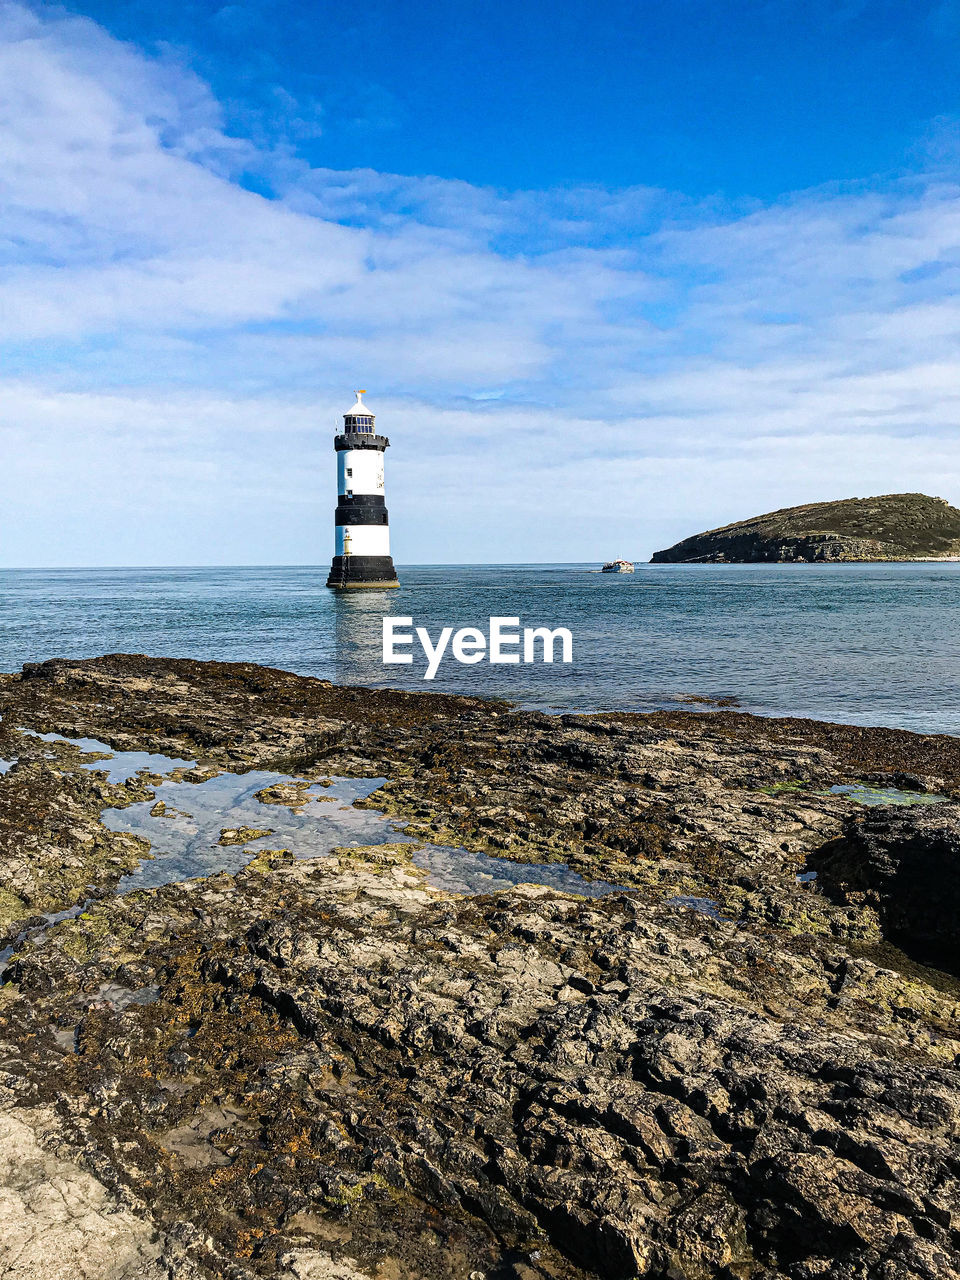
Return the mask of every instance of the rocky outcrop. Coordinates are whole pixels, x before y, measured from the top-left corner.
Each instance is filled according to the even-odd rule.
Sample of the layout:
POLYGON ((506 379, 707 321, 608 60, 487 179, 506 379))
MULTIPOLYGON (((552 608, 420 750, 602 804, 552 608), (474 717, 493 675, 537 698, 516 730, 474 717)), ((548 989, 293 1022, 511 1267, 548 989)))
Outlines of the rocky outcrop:
POLYGON ((727 563, 818 562, 906 560, 956 556, 960 551, 960 512, 941 498, 909 493, 809 504, 780 510, 691 536, 653 555, 651 563, 727 563))
POLYGON ((153 1208, 160 1222, 186 1214, 196 1227, 195 1259, 218 1271, 229 1259, 264 1275, 306 1241, 335 1238, 371 1276, 383 1256, 394 1258, 397 1275, 466 1276, 476 1271, 532 1280, 631 1277, 943 1276, 960 1257, 950 1222, 952 1137, 960 1112, 955 1073, 919 1059, 898 1061, 875 1035, 866 1041, 810 1018, 785 992, 798 975, 750 932, 667 906, 652 911, 626 897, 586 903, 535 888, 461 901, 425 890, 415 869, 353 853, 312 866, 281 859, 244 873, 102 906, 87 920, 59 925, 11 970, 25 1007, 6 1010, 5 1025, 21 1033, 3 1069, 41 1088, 54 1071, 66 1130, 106 1181, 153 1208), (156 1003, 119 1009, 95 995, 118 980, 130 988, 158 987, 156 1003), (69 1027, 78 1052, 65 1057, 44 1027, 69 1027), (743 980, 752 965, 767 973, 761 997, 743 980))
MULTIPOLYGON (((98 661, 49 663, 0 684, 0 756, 19 761, 0 781, 5 830, 0 877, 37 893, 61 851, 86 849, 101 806, 151 798, 148 777, 126 790, 85 769, 77 751, 21 735, 18 725, 199 759, 184 778, 198 782, 224 768, 296 768, 296 782, 264 798, 300 810, 309 787, 340 772, 391 779, 366 802, 410 824, 408 832, 524 862, 560 861, 626 889, 591 900, 532 885, 464 898, 432 889, 403 844, 346 849, 302 862, 282 850, 257 854, 242 871, 116 896, 112 845, 64 866, 50 898, 97 883, 100 901, 15 943, 0 996, 0 1115, 33 1127, 34 1140, 68 1167, 40 1164, 40 1183, 80 1174, 94 1215, 116 1209, 120 1235, 77 1274, 100 1280, 130 1263, 151 1280, 155 1257, 173 1280, 359 1280, 667 1280, 935 1280, 960 1272, 956 1136, 960 1122, 960 983, 894 948, 889 884, 916 874, 927 885, 956 845, 956 807, 868 815, 829 786, 858 779, 960 793, 960 740, 723 713, 549 717, 473 700, 347 689, 260 668, 116 656, 98 661)), ((18 1165, 6 1173, 21 1236, 35 1239, 40 1203, 18 1165)), ((51 1259, 75 1237, 69 1213, 43 1220, 51 1259)), ((947 927, 918 903, 897 931, 947 927)))
POLYGON ((866 903, 877 911, 884 934, 892 940, 940 953, 956 961, 960 954, 960 805, 941 805, 909 814, 887 809, 860 820, 848 820, 843 836, 816 853, 811 859, 825 890, 840 895, 843 901, 866 903))
MULTIPOLYGON (((53 1111, 26 1109, 0 1111, 0 1274, 7 1280, 207 1280, 210 1272, 190 1259, 191 1231, 187 1228, 159 1234, 148 1213, 134 1213, 125 1201, 74 1161, 47 1149, 38 1136, 45 1132, 48 1141, 57 1130, 57 1119, 53 1111)), ((279 1257, 275 1280, 368 1280, 367 1275, 348 1263, 336 1263, 327 1252, 302 1247, 279 1257)))
MULTIPOLYGON (((33 1127, 13 1112, 0 1113, 0 1273, 8 1280, 165 1280, 169 1272, 162 1263, 152 1224, 123 1208, 99 1182, 72 1162, 45 1151, 38 1141, 33 1127)), ((53 1116, 33 1115, 30 1119, 50 1132, 53 1116)))

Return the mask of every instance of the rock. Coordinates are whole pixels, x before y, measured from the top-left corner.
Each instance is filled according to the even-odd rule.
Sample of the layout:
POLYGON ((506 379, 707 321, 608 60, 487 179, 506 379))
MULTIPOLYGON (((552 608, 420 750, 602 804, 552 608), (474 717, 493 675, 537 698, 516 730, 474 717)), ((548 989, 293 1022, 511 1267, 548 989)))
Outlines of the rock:
POLYGON ((359 1271, 348 1261, 334 1262, 330 1256, 310 1249, 293 1250, 281 1258, 281 1266, 285 1269, 278 1275, 277 1280, 369 1280, 367 1274, 359 1271))
POLYGON ((272 834, 272 829, 263 829, 249 827, 221 828, 218 843, 222 846, 244 844, 272 834))
POLYGON ((255 797, 261 804, 284 806, 289 807, 295 813, 300 812, 311 798, 309 794, 310 790, 313 785, 311 781, 304 779, 296 779, 289 782, 276 783, 261 789, 255 793, 255 797))
MULTIPOLYGON (((152 1223, 122 1208, 106 1188, 71 1162, 46 1151, 38 1142, 33 1127, 14 1113, 0 1110, 0 1274, 7 1280, 167 1280, 169 1273, 163 1262, 152 1223)), ((33 1121, 51 1129, 51 1116, 33 1115, 33 1121)))
POLYGON ((828 844, 810 858, 810 868, 817 870, 820 887, 845 901, 864 902, 877 910, 884 935, 891 940, 960 956, 960 805, 943 804, 900 811, 881 807, 860 820, 849 819, 841 838, 828 844))
MULTIPOLYGON (((119 656, 46 664, 0 682, 2 755, 20 762, 0 778, 0 884, 15 926, 96 886, 101 898, 82 913, 16 939, 0 993, 0 1078, 20 1116, 36 1115, 41 1148, 97 1183, 108 1203, 153 1227, 164 1266, 232 1280, 365 1275, 382 1280, 468 1280, 472 1272, 504 1280, 814 1280, 936 1280, 960 1272, 955 1145, 960 1115, 958 985, 948 972, 916 964, 889 944, 897 877, 930 884, 953 875, 955 806, 868 813, 828 788, 841 781, 937 778, 945 793, 960 793, 959 740, 720 712, 548 718, 466 698, 347 689, 258 667, 119 656), (300 809, 311 788, 337 774, 389 779, 365 804, 406 822, 406 834, 528 863, 565 862, 586 877, 629 887, 599 898, 576 898, 540 884, 461 898, 432 889, 406 843, 338 850, 315 860, 266 850, 240 871, 118 896, 98 818, 103 804, 153 800, 148 784, 114 790, 59 747, 56 766, 12 724, 196 758, 198 783, 224 769, 270 768, 298 781, 272 798, 300 809), (798 871, 821 865, 817 881, 798 884, 798 871)), ((951 907, 933 919, 911 906, 918 927, 943 933, 951 907)), ((91 1263, 89 1278, 111 1275, 109 1245, 91 1263)))

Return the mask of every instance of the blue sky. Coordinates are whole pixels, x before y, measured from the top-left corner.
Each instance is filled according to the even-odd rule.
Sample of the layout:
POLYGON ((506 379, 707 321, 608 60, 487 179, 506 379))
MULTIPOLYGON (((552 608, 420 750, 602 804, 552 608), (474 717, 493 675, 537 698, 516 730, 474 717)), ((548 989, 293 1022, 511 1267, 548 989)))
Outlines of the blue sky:
POLYGON ((960 502, 960 304, 960 4, 824 0, 523 3, 88 3, 61 8, 0 1, 0 451, 6 482, 0 564, 323 563, 331 554, 334 469, 330 437, 355 385, 364 385, 393 446, 386 461, 395 553, 398 562, 639 558, 697 529, 794 502, 916 488, 960 502))
POLYGON ((228 128, 242 136, 261 131, 266 142, 293 133, 299 153, 313 165, 346 170, 361 167, 511 188, 546 188, 574 183, 662 187, 702 198, 716 193, 772 199, 789 190, 898 169, 930 119, 956 109, 960 11, 952 4, 881 0, 576 0, 422 0, 416 4, 379 0, 362 3, 124 3, 112 2, 76 6, 122 39, 184 57, 208 82, 223 105, 228 128))

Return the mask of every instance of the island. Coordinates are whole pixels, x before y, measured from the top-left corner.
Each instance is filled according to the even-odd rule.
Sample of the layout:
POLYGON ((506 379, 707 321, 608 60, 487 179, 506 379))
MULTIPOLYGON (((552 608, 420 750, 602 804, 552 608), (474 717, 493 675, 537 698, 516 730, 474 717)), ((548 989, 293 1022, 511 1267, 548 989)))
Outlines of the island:
POLYGON ((693 535, 653 555, 650 563, 820 563, 886 561, 947 560, 960 558, 960 511, 941 498, 919 493, 902 493, 807 504, 774 511, 693 535))
POLYGON ((345 687, 264 667, 117 654, 90 660, 49 660, 0 677, 0 946, 0 1275, 45 1280, 599 1280, 860 1280, 938 1280, 959 1273, 957 1123, 960 1116, 960 739, 720 711, 552 716, 470 697, 345 687), (337 846, 317 845, 315 833, 342 828, 337 846))

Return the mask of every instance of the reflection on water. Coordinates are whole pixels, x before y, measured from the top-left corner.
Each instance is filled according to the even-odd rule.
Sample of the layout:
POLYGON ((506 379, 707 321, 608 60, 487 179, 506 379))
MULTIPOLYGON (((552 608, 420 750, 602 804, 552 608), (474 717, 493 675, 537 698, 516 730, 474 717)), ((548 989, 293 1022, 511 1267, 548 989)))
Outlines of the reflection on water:
MULTIPOLYGON (((111 831, 132 833, 148 839, 152 851, 139 867, 119 880, 114 891, 120 894, 225 872, 235 873, 263 850, 286 849, 299 858, 325 857, 336 847, 372 847, 388 843, 416 843, 379 810, 354 808, 354 801, 367 798, 387 781, 386 777, 358 778, 335 777, 316 782, 261 769, 240 774, 225 772, 200 782, 166 777, 178 769, 192 769, 196 763, 155 753, 115 751, 93 738, 71 739, 48 733, 31 735, 46 741, 64 741, 85 752, 107 754, 110 759, 82 762, 80 767, 107 770, 111 782, 124 782, 142 771, 164 779, 152 787, 154 799, 102 811, 101 821, 111 831), (290 800, 290 804, 270 802, 278 798, 290 800)), ((411 849, 411 861, 428 872, 427 883, 451 893, 483 894, 525 883, 533 883, 584 896, 599 896, 621 888, 602 881, 587 881, 563 864, 524 864, 470 852, 460 847, 427 845, 411 849)), ((82 906, 44 918, 51 924, 84 910, 82 906)), ((0 955, 3 962, 13 948, 0 955)))

